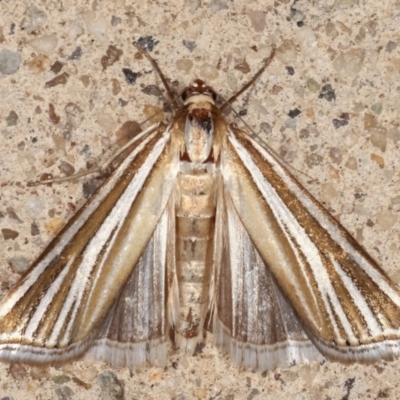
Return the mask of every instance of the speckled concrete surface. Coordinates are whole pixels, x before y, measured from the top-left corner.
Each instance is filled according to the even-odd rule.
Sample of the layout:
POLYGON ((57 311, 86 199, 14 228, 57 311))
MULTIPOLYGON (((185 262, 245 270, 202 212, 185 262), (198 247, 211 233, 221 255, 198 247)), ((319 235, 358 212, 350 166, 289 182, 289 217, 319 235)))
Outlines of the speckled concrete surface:
MULTIPOLYGON (((105 155, 120 137, 116 133, 125 121, 142 121, 164 107, 156 87, 163 88, 148 61, 139 57, 131 42, 142 37, 177 92, 197 76, 206 80, 227 99, 260 67, 272 44, 278 47, 276 58, 262 77, 234 106, 244 119, 293 169, 294 174, 369 251, 396 282, 400 282, 399 232, 399 158, 400 132, 398 121, 400 109, 400 0, 364 1, 358 0, 275 1, 184 0, 131 2, 127 0, 80 2, 76 0, 30 2, 2 0, 0 4, 0 189, 0 278, 2 294, 18 279, 19 273, 36 257, 57 231, 83 203, 90 179, 29 188, 27 182, 45 173, 68 175, 84 170, 105 155)), ((111 369, 104 364, 87 361, 75 362, 58 369, 0 364, 0 398, 75 399, 225 399, 399 399, 399 362, 349 366, 328 362, 262 373, 236 369, 223 354, 213 347, 210 338, 203 352, 195 357, 172 353, 167 369, 148 368, 137 371, 111 369)))

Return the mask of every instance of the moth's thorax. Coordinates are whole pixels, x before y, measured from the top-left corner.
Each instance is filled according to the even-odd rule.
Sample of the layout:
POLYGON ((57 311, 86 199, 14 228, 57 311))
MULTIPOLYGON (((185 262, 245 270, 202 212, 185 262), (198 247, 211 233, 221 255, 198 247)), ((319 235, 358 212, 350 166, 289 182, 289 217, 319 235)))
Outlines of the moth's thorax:
POLYGON ((212 104, 209 102, 203 102, 199 103, 193 103, 189 105, 186 119, 184 132, 186 153, 190 161, 195 164, 202 164, 208 159, 212 150, 214 135, 214 124, 212 110, 212 104))

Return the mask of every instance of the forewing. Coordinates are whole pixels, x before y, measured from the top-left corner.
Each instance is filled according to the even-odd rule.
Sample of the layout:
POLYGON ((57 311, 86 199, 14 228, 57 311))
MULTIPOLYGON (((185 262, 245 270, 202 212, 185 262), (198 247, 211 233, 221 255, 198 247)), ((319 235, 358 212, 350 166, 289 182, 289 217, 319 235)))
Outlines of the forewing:
POLYGON ((270 269, 263 261, 239 218, 228 193, 221 189, 217 201, 217 213, 215 239, 215 296, 213 330, 216 343, 227 351, 236 365, 241 365, 255 369, 266 370, 307 362, 322 357, 308 338, 291 306, 282 294, 270 269))
POLYGON ((151 237, 164 210, 174 184, 178 168, 178 159, 171 154, 169 146, 170 132, 163 127, 151 134, 139 135, 130 153, 113 174, 58 235, 31 268, 9 293, 0 305, 0 358, 39 362, 59 361, 80 355, 88 348, 121 292, 151 237))
POLYGON ((400 295, 398 290, 376 263, 338 222, 313 198, 269 152, 238 129, 231 127, 223 152, 221 168, 225 185, 240 219, 264 262, 270 269, 277 283, 297 314, 310 338, 323 354, 333 359, 369 361, 384 358, 391 358, 399 354, 400 322, 400 295))
POLYGON ((143 253, 128 279, 118 299, 110 311, 94 343, 88 351, 88 355, 106 362, 114 366, 140 367, 147 364, 162 366, 166 364, 167 358, 168 322, 166 311, 168 279, 167 274, 167 262, 170 245, 176 238, 170 227, 174 225, 174 206, 166 208, 154 232, 143 253))

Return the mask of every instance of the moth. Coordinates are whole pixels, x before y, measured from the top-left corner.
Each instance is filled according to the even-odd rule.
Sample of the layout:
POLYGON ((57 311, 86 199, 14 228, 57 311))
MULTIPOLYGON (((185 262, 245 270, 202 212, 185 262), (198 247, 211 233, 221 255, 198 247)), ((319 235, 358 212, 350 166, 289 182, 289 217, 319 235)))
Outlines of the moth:
MULTIPOLYGON (((169 123, 151 127, 134 138, 128 154, 92 197, 73 217, 0 303, 0 359, 36 363, 58 363, 81 357, 86 354, 116 366, 166 365, 168 344, 171 337, 177 347, 191 354, 203 340, 206 328, 211 329, 217 345, 229 354, 234 364, 261 370, 288 366, 322 358, 346 362, 370 362, 398 357, 400 334, 400 292, 374 260, 332 216, 313 198, 268 149, 222 116, 222 110, 249 86, 220 106, 216 105, 217 96, 210 86, 198 79, 183 91, 181 105, 177 107, 169 123)), ((261 74, 272 59, 273 53, 251 83, 261 74)), ((158 70, 157 63, 141 50, 158 70)), ((177 103, 166 86, 173 104, 177 103)))

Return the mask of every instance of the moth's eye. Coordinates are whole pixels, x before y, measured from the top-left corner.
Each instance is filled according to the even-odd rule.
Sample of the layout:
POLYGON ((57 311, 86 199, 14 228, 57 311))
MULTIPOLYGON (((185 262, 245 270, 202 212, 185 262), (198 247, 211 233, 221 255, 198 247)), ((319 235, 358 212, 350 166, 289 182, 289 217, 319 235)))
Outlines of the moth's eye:
POLYGON ((191 90, 192 89, 188 88, 184 90, 181 95, 182 101, 183 99, 184 103, 191 94, 191 90))

